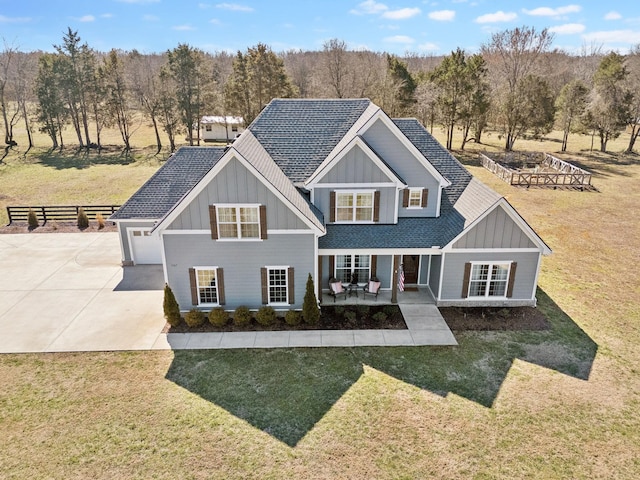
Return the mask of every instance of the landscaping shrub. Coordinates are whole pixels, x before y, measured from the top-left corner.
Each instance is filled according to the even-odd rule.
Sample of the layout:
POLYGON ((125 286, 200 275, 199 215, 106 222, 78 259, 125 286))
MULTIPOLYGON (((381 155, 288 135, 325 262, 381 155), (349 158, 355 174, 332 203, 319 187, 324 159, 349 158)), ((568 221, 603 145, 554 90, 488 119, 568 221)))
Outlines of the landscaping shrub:
POLYGON ((39 225, 39 221, 37 216, 35 212, 31 209, 29 209, 28 216, 28 223, 29 229, 34 229, 38 227, 39 225))
POLYGON ((104 228, 105 226, 105 221, 103 216, 101 213, 97 213, 95 217, 98 224, 98 228, 99 230, 104 228))
POLYGON ((211 325, 221 327, 227 324, 229 320, 229 315, 224 309, 220 307, 221 308, 216 308, 210 311, 208 315, 208 319, 211 325))
POLYGON ((370 307, 367 305, 359 305, 356 307, 358 315, 362 318, 365 319, 369 316, 370 311, 370 307))
POLYGON ((300 324, 301 320, 301 313, 293 309, 286 312, 285 315, 284 319, 287 324, 291 326, 295 326, 300 324))
POLYGON ((388 315, 386 316, 393 316, 396 312, 398 307, 391 305, 387 305, 383 307, 383 311, 388 315))
POLYGON ((275 323, 277 318, 276 313, 273 307, 267 306, 261 306, 256 315, 256 319, 257 323, 263 326, 269 326, 275 323))
POLYGON ((178 304, 172 291, 168 284, 165 284, 164 291, 164 297, 163 306, 164 316, 167 321, 170 325, 175 327, 179 325, 181 321, 180 309, 178 304))
POLYGON ((186 324, 191 328, 198 327, 202 326, 204 322, 205 318, 204 314, 199 309, 193 308, 188 312, 187 312, 184 319, 186 324))
POLYGON ((252 316, 250 311, 248 307, 244 306, 240 306, 235 309, 233 317, 233 324, 240 326, 248 325, 251 321, 252 316))
POLYGON ((82 207, 80 207, 78 211, 77 222, 77 227, 81 229, 85 229, 89 227, 89 221, 88 217, 86 213, 82 207))
POLYGON ((376 313, 371 317, 377 322, 382 323, 386 321, 387 319, 387 315, 384 311, 380 311, 376 313))
POLYGON ((352 310, 349 310, 344 313, 344 315, 345 319, 349 322, 351 323, 355 322, 357 318, 357 314, 356 312, 352 310))
POLYGON ((313 325, 318 323, 320 316, 320 312, 314 290, 314 285, 310 272, 306 284, 306 289, 303 302, 303 313, 302 313, 305 323, 313 325))

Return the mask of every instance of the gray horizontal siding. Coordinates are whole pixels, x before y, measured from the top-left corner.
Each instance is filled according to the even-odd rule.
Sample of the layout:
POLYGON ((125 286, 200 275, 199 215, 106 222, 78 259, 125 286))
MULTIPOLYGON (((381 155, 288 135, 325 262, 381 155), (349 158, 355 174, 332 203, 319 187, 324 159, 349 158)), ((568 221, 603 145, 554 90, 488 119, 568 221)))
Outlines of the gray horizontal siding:
POLYGON ((431 268, 429 274, 429 279, 428 283, 435 297, 437 295, 439 290, 442 256, 438 255, 435 255, 430 257, 431 268))
POLYGON ((295 305, 285 308, 301 308, 308 274, 314 274, 314 234, 271 235, 268 240, 256 242, 227 242, 213 241, 208 235, 198 234, 164 234, 163 241, 165 246, 168 281, 182 310, 192 309, 188 269, 195 266, 216 266, 224 269, 225 294, 226 302, 225 309, 232 310, 241 305, 259 309, 261 305, 261 285, 260 268, 266 266, 289 266, 295 268, 295 305))
POLYGON ((167 229, 184 229, 188 230, 209 229, 209 205, 221 203, 240 204, 259 204, 267 206, 267 221, 268 229, 308 229, 306 225, 298 216, 237 160, 232 159, 211 181, 171 224, 167 229))
POLYGON ((392 181, 373 161, 359 146, 355 145, 351 150, 344 155, 336 165, 321 179, 319 183, 373 183, 388 182, 392 181))
MULTIPOLYGON (((397 189, 395 187, 369 189, 380 191, 380 202, 379 223, 384 224, 391 224, 395 223, 395 197, 397 189)), ((355 190, 369 190, 366 186, 359 188, 347 188, 343 189, 331 188, 322 188, 318 184, 314 190, 314 205, 321 210, 327 223, 331 217, 330 214, 330 191, 340 191, 351 192, 355 190)))
POLYGON ((512 219, 500 205, 491 212, 453 245, 453 248, 535 248, 536 246, 531 240, 512 219))
POLYGON ((377 120, 363 135, 366 141, 373 149, 410 187, 429 188, 428 206, 423 209, 403 209, 400 202, 399 216, 403 217, 436 216, 437 208, 438 182, 402 143, 395 135, 391 134, 381 120, 377 120))
POLYGON ((503 252, 499 253, 487 252, 485 253, 447 253, 444 258, 444 274, 442 278, 442 289, 441 300, 461 300, 462 287, 465 263, 473 261, 485 261, 489 262, 500 261, 512 261, 517 262, 517 267, 512 300, 525 299, 531 299, 536 275, 539 256, 539 252, 503 252))

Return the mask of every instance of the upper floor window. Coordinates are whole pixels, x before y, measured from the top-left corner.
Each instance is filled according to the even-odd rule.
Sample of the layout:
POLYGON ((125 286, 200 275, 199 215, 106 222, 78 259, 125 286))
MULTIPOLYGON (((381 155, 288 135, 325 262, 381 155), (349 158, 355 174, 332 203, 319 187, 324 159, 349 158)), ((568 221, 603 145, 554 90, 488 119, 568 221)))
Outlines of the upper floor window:
POLYGON ((220 206, 217 208, 218 214, 218 232, 219 238, 260 238, 260 218, 258 206, 220 206))
POLYGON ((428 189, 414 187, 403 190, 403 208, 424 208, 427 206, 428 194, 428 189))
POLYGON ((374 196, 373 192, 336 192, 336 221, 353 222, 369 222, 373 221, 374 203, 374 196))

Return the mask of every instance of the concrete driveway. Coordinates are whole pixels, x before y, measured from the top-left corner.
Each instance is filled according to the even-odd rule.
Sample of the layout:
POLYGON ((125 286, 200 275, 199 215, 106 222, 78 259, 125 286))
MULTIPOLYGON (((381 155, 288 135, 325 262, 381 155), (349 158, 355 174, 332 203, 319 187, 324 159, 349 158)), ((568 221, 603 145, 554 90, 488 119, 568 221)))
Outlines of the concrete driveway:
POLYGON ((35 352, 138 350, 169 348, 166 337, 161 331, 165 323, 162 310, 163 279, 161 266, 146 266, 123 269, 120 265, 121 254, 117 234, 110 232, 98 233, 0 234, 0 353, 35 352))

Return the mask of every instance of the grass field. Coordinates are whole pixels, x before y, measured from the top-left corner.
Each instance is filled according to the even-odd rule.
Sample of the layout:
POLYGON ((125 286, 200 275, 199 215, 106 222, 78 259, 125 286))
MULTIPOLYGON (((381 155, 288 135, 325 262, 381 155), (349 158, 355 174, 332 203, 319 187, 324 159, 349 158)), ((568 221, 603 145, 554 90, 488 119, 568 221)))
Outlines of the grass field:
MULTIPOLYGON (((0 355, 0 478, 238 478, 469 479, 518 478, 635 479, 640 477, 640 280, 637 263, 640 258, 640 157, 622 155, 627 140, 624 136, 610 145, 611 154, 589 152, 590 139, 570 137, 568 156, 593 173, 596 192, 512 188, 478 166, 475 154, 461 155, 473 174, 505 196, 555 251, 543 261, 538 304, 548 316, 553 328, 537 332, 470 332, 456 335, 460 345, 454 348, 391 348, 200 351, 18 355, 0 355)), ((0 167, 1 203, 79 203, 124 201, 163 161, 142 150, 130 161, 114 155, 103 158, 53 158, 9 156, 0 167)), ((518 141, 515 148, 556 152, 560 145, 555 135, 544 141, 518 141)), ((490 144, 468 148, 498 149, 502 142, 493 135, 484 139, 490 144)))

